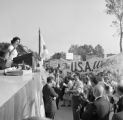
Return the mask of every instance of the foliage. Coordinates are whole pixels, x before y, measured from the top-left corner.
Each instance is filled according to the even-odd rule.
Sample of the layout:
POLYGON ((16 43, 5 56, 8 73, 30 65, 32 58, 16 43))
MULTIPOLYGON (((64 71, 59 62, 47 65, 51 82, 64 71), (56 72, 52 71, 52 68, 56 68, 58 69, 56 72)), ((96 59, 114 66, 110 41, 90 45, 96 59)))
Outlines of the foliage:
POLYGON ((95 51, 94 55, 95 54, 99 57, 104 57, 104 50, 101 45, 98 44, 95 48, 94 53, 95 51))
POLYGON ((76 55, 78 54, 78 47, 80 46, 76 45, 71 45, 71 46, 68 51, 68 52, 72 53, 76 55))
POLYGON ((7 49, 9 45, 9 43, 5 43, 3 42, 1 43, 0 44, 0 51, 1 51, 5 52, 7 49))
MULTIPOLYGON (((17 48, 17 50, 20 56, 21 55, 29 52, 29 51, 28 47, 26 50, 25 47, 23 45, 19 44, 17 48)), ((7 50, 9 45, 11 44, 7 43, 3 43, 5 42, 1 43, 0 44, 0 51, 6 52, 6 50, 7 50)))
POLYGON ((85 60, 87 55, 94 55, 98 57, 104 57, 104 50, 102 46, 98 44, 94 49, 92 45, 86 45, 86 44, 82 46, 75 45, 71 45, 71 46, 68 51, 68 52, 72 53, 76 55, 80 55, 83 60, 85 60))
POLYGON ((28 47, 24 46, 20 44, 19 44, 17 48, 18 54, 21 55, 32 52, 29 48, 28 50, 28 47))
POLYGON ((117 27, 118 27, 117 31, 118 31, 119 36, 120 34, 120 45, 119 43, 120 47, 120 52, 122 52, 122 46, 123 32, 123 0, 106 0, 106 7, 107 9, 106 10, 107 14, 112 15, 114 15, 116 18, 116 20, 111 22, 116 26, 117 27))
POLYGON ((58 59, 62 58, 65 59, 66 57, 65 53, 63 52, 58 52, 54 54, 51 56, 51 59, 58 59))

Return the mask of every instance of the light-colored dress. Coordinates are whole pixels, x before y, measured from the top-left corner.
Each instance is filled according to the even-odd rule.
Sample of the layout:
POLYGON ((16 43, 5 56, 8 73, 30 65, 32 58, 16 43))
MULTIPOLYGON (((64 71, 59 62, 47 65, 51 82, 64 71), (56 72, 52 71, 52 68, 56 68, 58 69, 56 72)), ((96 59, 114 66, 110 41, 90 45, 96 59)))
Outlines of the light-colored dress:
POLYGON ((16 47, 15 49, 13 45, 11 45, 8 47, 8 51, 5 57, 5 58, 7 61, 6 60, 6 65, 7 69, 9 66, 10 68, 13 61, 13 57, 14 58, 18 56, 18 51, 17 53, 16 47))
POLYGON ((11 45, 8 47, 9 55, 9 59, 12 60, 14 60, 12 59, 18 56, 18 52, 17 51, 14 47, 15 46, 11 45))

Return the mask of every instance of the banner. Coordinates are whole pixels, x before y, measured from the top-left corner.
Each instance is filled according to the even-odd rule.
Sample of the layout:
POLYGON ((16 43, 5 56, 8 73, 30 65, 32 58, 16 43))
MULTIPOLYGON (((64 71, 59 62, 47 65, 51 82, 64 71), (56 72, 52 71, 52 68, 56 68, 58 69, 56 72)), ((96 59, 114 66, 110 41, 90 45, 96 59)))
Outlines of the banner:
POLYGON ((75 61, 62 59, 52 60, 50 61, 49 65, 54 68, 59 66, 57 65, 59 64, 61 70, 69 71, 73 72, 77 71, 75 72, 79 72, 83 74, 91 72, 101 72, 101 71, 109 69, 110 70, 115 70, 119 71, 117 70, 121 71, 123 68, 123 54, 121 54, 123 53, 119 54, 106 58, 93 58, 87 61, 75 61))

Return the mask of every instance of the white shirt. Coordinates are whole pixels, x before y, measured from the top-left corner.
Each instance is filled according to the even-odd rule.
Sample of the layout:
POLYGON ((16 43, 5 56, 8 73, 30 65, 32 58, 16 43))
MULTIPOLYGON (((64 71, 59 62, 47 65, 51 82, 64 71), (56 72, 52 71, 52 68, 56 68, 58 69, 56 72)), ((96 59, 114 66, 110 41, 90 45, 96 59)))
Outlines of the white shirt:
POLYGON ((95 98, 95 101, 99 98, 103 97, 101 96, 99 96, 95 98))
POLYGON ((13 60, 13 58, 17 57, 18 53, 16 49, 16 48, 13 47, 15 46, 11 45, 8 47, 9 55, 10 53, 9 59, 12 60, 13 60))
POLYGON ((78 80, 76 80, 73 84, 73 90, 76 90, 78 94, 74 94, 77 95, 84 92, 83 91, 84 86, 82 81, 78 80))
POLYGON ((73 85, 73 81, 71 79, 68 83, 68 88, 71 89, 73 85))

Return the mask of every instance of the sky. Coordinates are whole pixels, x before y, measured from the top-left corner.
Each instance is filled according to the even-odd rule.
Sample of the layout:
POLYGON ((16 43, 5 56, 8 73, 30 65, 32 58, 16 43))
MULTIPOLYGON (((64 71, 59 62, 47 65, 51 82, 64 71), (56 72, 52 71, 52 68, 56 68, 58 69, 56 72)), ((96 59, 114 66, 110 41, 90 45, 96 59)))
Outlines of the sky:
POLYGON ((42 37, 44 40, 48 50, 51 55, 57 52, 67 52, 71 45, 75 44, 80 45, 89 44, 87 45, 92 45, 94 47, 98 44, 100 44, 104 49, 106 54, 111 53, 115 53, 115 54, 119 53, 119 40, 118 36, 114 35, 112 35, 116 32, 116 28, 112 27, 111 26, 112 22, 114 19, 114 17, 106 14, 105 0, 0 0, 0 42, 10 42, 13 37, 17 36, 21 38, 21 43, 31 49, 38 52, 38 31, 40 27, 42 37))

